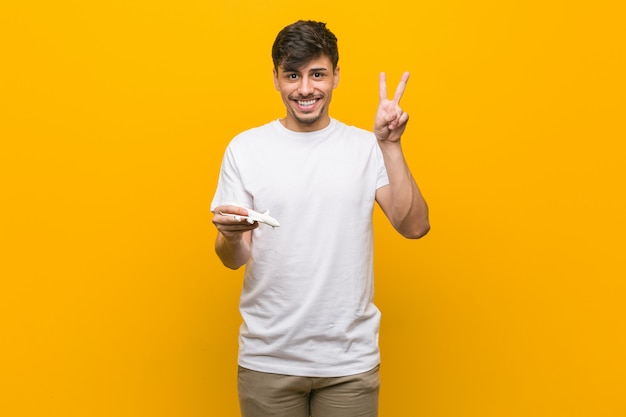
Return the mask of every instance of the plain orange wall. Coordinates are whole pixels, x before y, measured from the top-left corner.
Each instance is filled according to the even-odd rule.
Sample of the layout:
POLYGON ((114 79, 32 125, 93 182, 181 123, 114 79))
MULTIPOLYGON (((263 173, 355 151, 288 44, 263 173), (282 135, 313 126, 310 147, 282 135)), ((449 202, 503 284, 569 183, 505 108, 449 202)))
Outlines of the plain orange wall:
POLYGON ((0 414, 6 416, 148 416, 152 417, 237 416, 235 368, 241 271, 226 271, 213 253, 214 230, 208 210, 224 148, 235 133, 283 115, 283 107, 271 81, 270 45, 279 28, 300 18, 324 20, 340 39, 341 80, 331 110, 335 118, 369 129, 377 101, 377 73, 384 70, 394 86, 405 69, 413 73, 402 102, 412 119, 404 139, 406 155, 431 207, 432 233, 419 242, 400 239, 376 210, 376 300, 383 312, 381 416, 461 417, 626 416, 626 294, 624 258, 625 66, 623 1, 452 0, 420 2, 406 0, 333 2, 164 0, 56 1, 4 1, 0 6, 0 167, 1 173, 0 414))

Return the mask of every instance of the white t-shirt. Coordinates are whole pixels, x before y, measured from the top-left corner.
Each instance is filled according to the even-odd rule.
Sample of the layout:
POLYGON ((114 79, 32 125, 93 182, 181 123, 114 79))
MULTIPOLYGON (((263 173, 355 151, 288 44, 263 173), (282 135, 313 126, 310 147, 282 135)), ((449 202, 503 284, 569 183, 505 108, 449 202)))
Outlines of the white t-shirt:
POLYGON ((379 362, 378 335, 380 312, 373 303, 373 261, 372 214, 376 189, 389 183, 381 152, 373 133, 331 119, 330 125, 318 132, 290 132, 278 120, 241 133, 231 141, 224 156, 216 193, 210 208, 234 202, 261 212, 270 209, 270 214, 280 222, 280 227, 273 229, 263 223, 252 232, 251 257, 246 266, 240 305, 243 322, 240 331, 239 365, 256 371, 304 376, 329 377, 356 374, 374 368, 379 362))

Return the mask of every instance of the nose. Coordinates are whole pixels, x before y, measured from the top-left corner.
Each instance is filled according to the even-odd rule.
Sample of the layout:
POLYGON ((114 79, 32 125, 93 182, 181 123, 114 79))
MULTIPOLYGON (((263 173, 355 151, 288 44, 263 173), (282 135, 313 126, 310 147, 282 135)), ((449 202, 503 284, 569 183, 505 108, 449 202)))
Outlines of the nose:
POLYGON ((301 96, 308 96, 312 94, 314 90, 313 83, 310 77, 306 76, 301 77, 301 81, 299 85, 298 92, 301 96))

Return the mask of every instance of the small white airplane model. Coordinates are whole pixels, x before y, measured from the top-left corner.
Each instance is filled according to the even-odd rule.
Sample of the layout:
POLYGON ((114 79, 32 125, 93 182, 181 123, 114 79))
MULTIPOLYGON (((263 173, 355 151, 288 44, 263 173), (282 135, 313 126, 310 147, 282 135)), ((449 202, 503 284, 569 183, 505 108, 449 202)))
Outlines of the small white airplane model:
MULTIPOLYGON (((237 221, 245 220, 252 225, 255 221, 258 222, 267 224, 274 228, 280 226, 279 222, 274 218, 269 215, 269 209, 263 213, 257 212, 251 209, 242 206, 236 205, 236 206, 244 208, 248 211, 248 215, 246 216, 235 214, 230 213, 220 212, 221 215, 230 216, 234 217, 237 221)), ((235 205, 234 203, 230 205, 235 205)))

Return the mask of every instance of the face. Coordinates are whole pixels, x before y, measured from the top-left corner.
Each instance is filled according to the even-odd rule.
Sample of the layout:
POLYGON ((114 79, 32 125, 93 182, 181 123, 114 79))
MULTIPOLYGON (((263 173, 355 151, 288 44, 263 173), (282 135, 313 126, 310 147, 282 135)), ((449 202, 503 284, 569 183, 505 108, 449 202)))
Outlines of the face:
POLYGON ((332 92, 337 86, 339 79, 339 67, 334 70, 330 59, 324 55, 311 60, 302 67, 296 70, 280 67, 274 70, 274 79, 275 87, 280 93, 287 111, 286 118, 281 120, 284 126, 293 131, 303 132, 320 130, 327 126, 330 120, 328 110, 332 96, 332 92))

